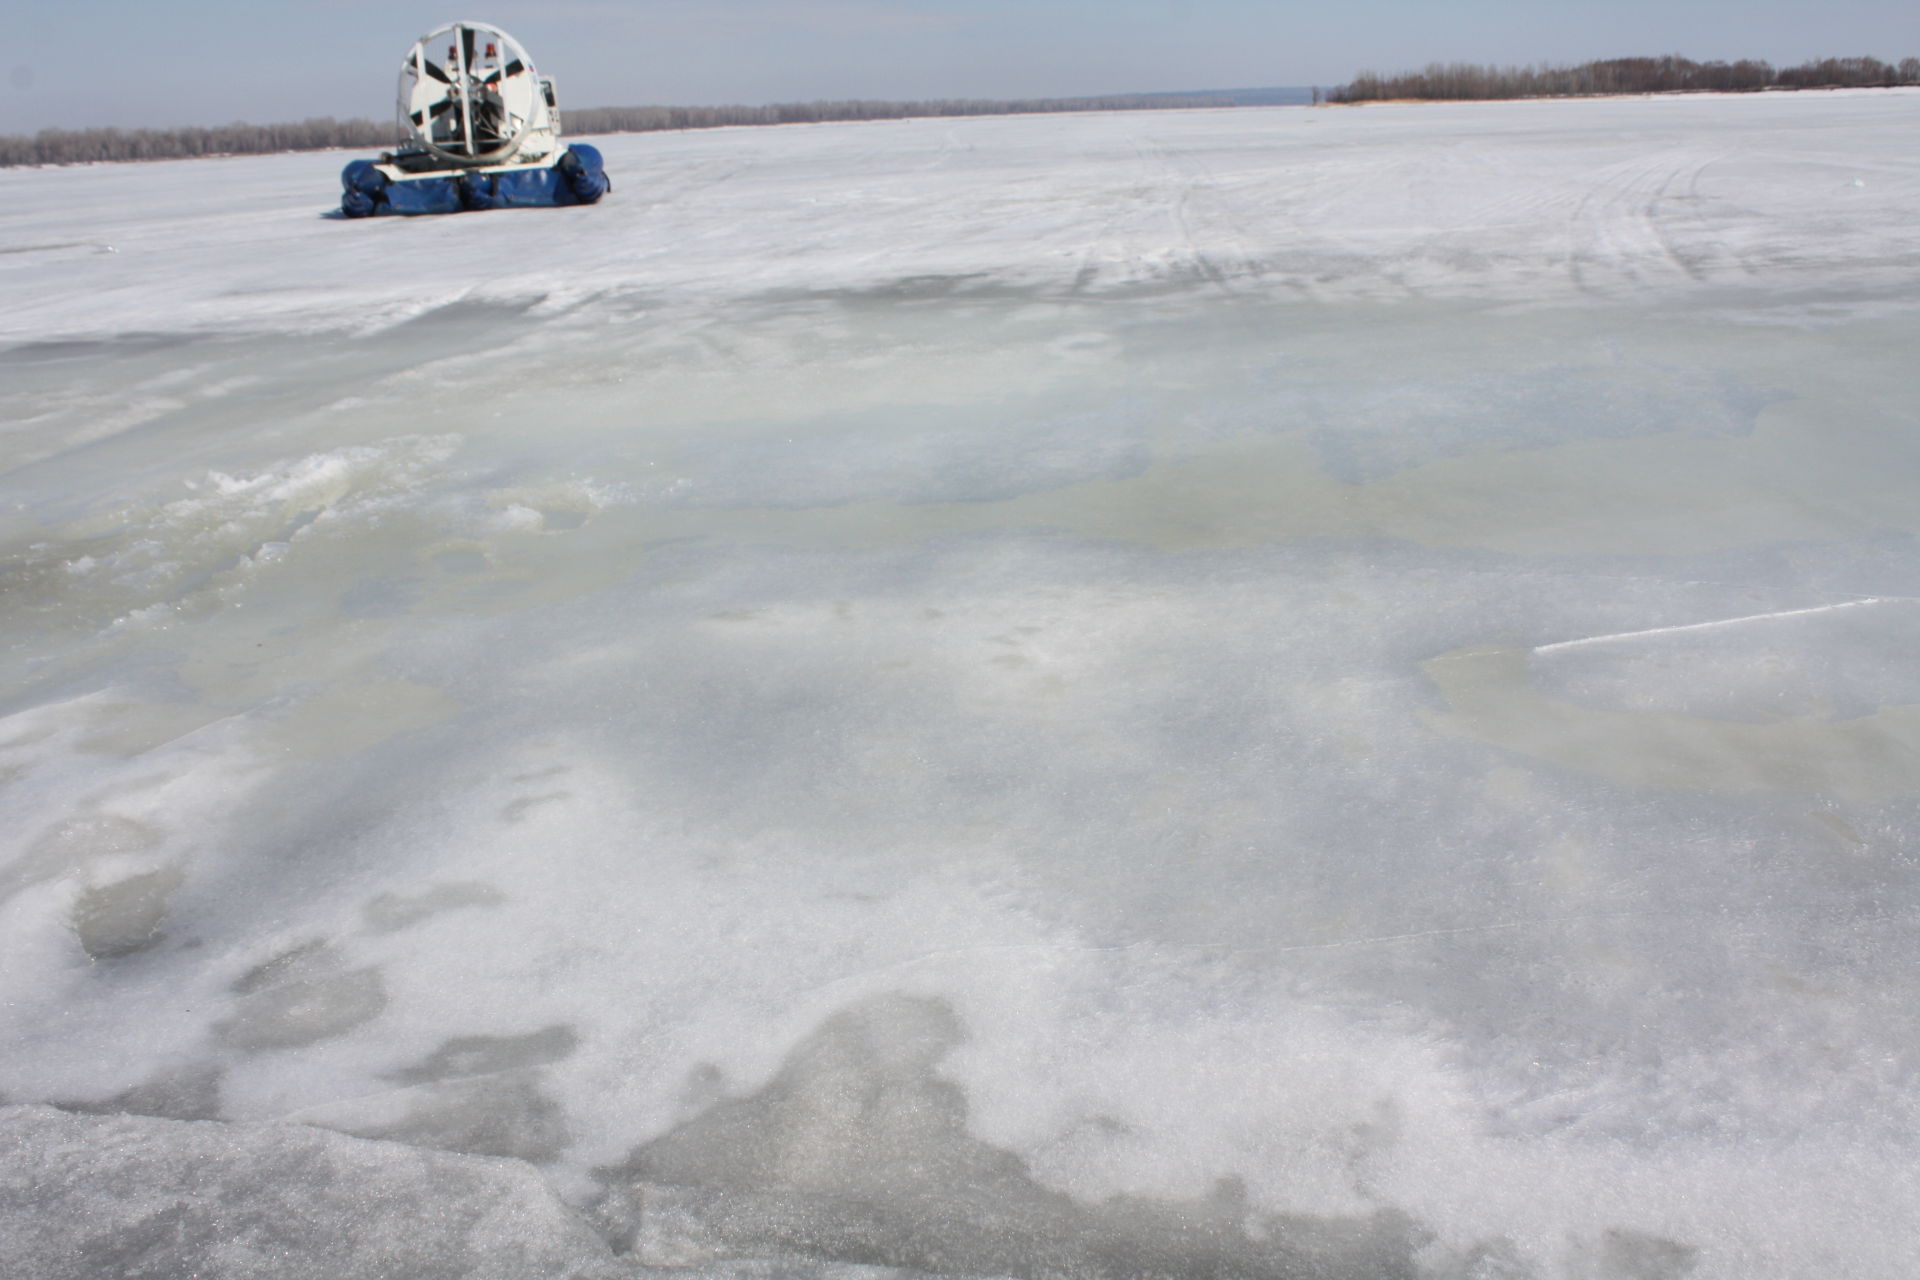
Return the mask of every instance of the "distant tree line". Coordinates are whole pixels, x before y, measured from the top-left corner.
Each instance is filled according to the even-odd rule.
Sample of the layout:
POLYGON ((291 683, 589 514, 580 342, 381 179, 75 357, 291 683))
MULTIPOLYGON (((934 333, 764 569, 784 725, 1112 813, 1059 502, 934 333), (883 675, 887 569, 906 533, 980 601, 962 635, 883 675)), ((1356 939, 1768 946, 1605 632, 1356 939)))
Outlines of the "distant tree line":
POLYGON ((395 144, 396 125, 360 119, 315 118, 295 123, 260 125, 237 123, 210 128, 138 129, 101 128, 76 130, 49 128, 31 136, 0 135, 0 166, 187 158, 199 156, 272 153, 351 147, 389 147, 395 144))
MULTIPOLYGON (((692 129, 728 126, 1112 110, 1235 106, 1231 95, 1142 94, 1105 97, 1026 100, 845 101, 742 106, 684 107, 653 106, 570 109, 562 119, 569 135, 692 129)), ((317 118, 289 124, 255 125, 239 123, 213 128, 43 130, 32 136, 0 136, 0 167, 271 153, 344 148, 383 149, 397 145, 396 125, 360 119, 317 118)))
POLYGON ((1474 100, 1702 91, 1748 91, 1842 87, 1887 87, 1920 84, 1920 58, 1908 57, 1895 64, 1870 57, 1828 58, 1778 70, 1765 61, 1697 62, 1677 56, 1612 59, 1569 66, 1505 67, 1459 63, 1430 65, 1422 71, 1389 76, 1363 70, 1351 83, 1326 91, 1326 101, 1344 103, 1398 99, 1474 100))

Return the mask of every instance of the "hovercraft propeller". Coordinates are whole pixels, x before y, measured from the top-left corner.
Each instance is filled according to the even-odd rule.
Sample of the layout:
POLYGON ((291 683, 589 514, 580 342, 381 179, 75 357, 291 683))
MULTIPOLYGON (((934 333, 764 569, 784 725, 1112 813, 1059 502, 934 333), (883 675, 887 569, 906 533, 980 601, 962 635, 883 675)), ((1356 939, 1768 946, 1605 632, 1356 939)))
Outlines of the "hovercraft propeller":
POLYGON ((536 158, 553 151, 557 129, 549 85, 540 81, 524 48, 503 30, 486 23, 456 21, 417 40, 401 67, 399 119, 417 146, 443 163, 461 165, 496 164, 536 158), (435 63, 432 55, 444 47, 445 58, 435 63))

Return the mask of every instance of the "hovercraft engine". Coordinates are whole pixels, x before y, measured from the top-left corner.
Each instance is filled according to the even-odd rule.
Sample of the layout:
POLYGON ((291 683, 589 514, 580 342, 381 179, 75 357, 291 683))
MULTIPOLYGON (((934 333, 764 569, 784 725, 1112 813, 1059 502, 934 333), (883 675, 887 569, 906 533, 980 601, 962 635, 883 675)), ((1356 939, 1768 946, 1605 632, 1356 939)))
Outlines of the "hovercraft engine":
POLYGON ((593 204, 611 188, 597 148, 562 143, 553 80, 539 76, 523 47, 505 31, 486 23, 462 21, 441 27, 416 41, 400 68, 397 121, 408 141, 375 161, 355 160, 342 173, 342 211, 348 216, 444 213, 475 209, 593 204))

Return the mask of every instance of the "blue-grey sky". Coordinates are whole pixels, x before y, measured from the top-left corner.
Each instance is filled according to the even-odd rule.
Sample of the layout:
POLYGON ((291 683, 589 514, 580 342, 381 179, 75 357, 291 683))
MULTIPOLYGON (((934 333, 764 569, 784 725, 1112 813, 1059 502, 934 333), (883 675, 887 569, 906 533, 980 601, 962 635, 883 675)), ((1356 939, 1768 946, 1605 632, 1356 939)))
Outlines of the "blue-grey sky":
POLYGON ((563 106, 746 103, 834 98, 1020 97, 1344 82, 1359 70, 1402 71, 1434 60, 1515 63, 1677 52, 1697 59, 1759 57, 1782 65, 1822 56, 1920 57, 1920 0, 1225 0, 562 0, 541 4, 469 0, 0 0, 0 134, 45 128, 287 121, 316 115, 389 117, 396 67, 414 37, 453 18, 485 19, 503 26, 527 45, 543 73, 558 78, 563 106))

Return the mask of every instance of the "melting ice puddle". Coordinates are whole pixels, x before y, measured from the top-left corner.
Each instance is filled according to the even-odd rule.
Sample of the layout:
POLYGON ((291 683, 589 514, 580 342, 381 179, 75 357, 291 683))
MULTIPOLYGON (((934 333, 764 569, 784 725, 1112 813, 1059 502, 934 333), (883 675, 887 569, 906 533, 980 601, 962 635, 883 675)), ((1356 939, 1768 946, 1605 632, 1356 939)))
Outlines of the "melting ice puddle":
POLYGON ((1803 715, 1760 724, 1650 711, 1627 712, 1583 707, 1547 698, 1532 685, 1525 650, 1472 649, 1434 659, 1425 668, 1449 703, 1450 713, 1438 721, 1442 726, 1510 750, 1636 786, 1742 792, 1801 791, 1868 803, 1920 789, 1920 705, 1891 706, 1849 721, 1803 715))

